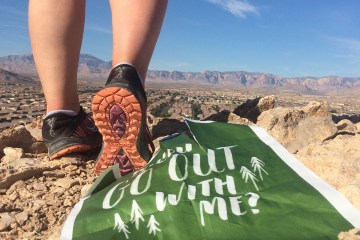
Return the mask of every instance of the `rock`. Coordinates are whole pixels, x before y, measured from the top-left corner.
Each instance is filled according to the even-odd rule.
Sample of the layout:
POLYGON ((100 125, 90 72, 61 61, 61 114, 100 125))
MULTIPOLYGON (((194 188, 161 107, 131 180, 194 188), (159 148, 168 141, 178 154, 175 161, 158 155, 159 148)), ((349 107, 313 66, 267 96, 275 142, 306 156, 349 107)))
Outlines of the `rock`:
POLYGON ((36 142, 36 139, 32 137, 30 133, 28 132, 24 126, 16 126, 18 127, 13 127, 5 130, 0 133, 0 157, 4 156, 3 152, 2 150, 6 147, 22 148, 25 152, 30 153, 32 153, 32 149, 31 147, 34 142, 36 142))
POLYGON ((9 202, 5 203, 0 203, 0 213, 3 212, 11 212, 14 208, 14 203, 12 202, 9 202))
POLYGON ((11 224, 15 223, 16 220, 8 213, 1 213, 0 216, 0 232, 2 231, 6 231, 10 229, 11 224))
POLYGON ((245 102, 236 108, 233 112, 235 114, 243 118, 245 118, 255 123, 257 122, 257 117, 261 114, 260 110, 257 106, 260 100, 260 97, 259 97, 255 99, 249 99, 245 102))
POLYGON ((33 204, 32 210, 35 212, 39 211, 41 209, 45 206, 46 206, 46 202, 47 201, 38 199, 34 201, 33 204))
POLYGON ((42 134, 42 128, 43 122, 42 117, 38 116, 40 117, 36 117, 31 123, 25 125, 26 130, 30 133, 32 137, 36 139, 36 141, 40 141, 39 142, 43 141, 42 134))
POLYGON ((48 240, 56 240, 60 239, 60 235, 61 229, 62 228, 58 227, 56 228, 51 232, 53 233, 49 236, 48 240))
POLYGON ((360 122, 356 123, 355 125, 357 129, 357 133, 360 133, 360 122))
POLYGON ((209 121, 224 122, 228 122, 229 117, 231 113, 229 110, 223 110, 223 111, 210 115, 210 116, 203 119, 201 120, 205 121, 209 121))
POLYGON ((59 224, 63 224, 64 223, 66 219, 66 215, 62 215, 59 219, 58 222, 59 224))
POLYGON ((238 124, 247 125, 251 124, 251 123, 248 119, 239 117, 239 116, 233 113, 228 110, 224 110, 220 112, 212 115, 202 120, 203 121, 212 121, 221 122, 238 124))
POLYGON ((345 191, 344 187, 355 183, 360 176, 357 175, 360 171, 360 134, 355 135, 339 135, 335 138, 324 142, 313 143, 305 147, 296 153, 296 157, 306 166, 328 183, 338 190, 342 189, 345 191))
POLYGON ((57 220, 53 213, 49 212, 46 214, 46 216, 48 221, 52 226, 57 220))
POLYGON ((39 191, 46 191, 47 189, 44 183, 34 183, 33 185, 33 189, 39 191))
POLYGON ((81 158, 84 156, 78 155, 77 157, 65 156, 61 158, 61 161, 65 163, 64 164, 63 166, 65 167, 72 164, 75 165, 82 165, 82 163, 81 158))
POLYGON ((3 180, 0 180, 0 189, 5 189, 9 187, 14 183, 17 181, 22 180, 26 180, 35 176, 41 175, 44 171, 54 170, 54 169, 58 168, 58 166, 54 166, 52 167, 41 165, 43 166, 39 166, 36 168, 32 168, 22 169, 18 172, 16 172, 8 176, 3 180))
POLYGON ((13 202, 15 202, 19 197, 19 196, 18 192, 14 192, 12 193, 8 196, 8 199, 13 202))
POLYGON ((3 150, 3 151, 5 155, 3 158, 3 161, 11 162, 12 161, 19 159, 24 156, 24 150, 20 148, 5 147, 3 150))
POLYGON ((43 142, 34 142, 31 146, 31 153, 37 154, 44 153, 48 153, 48 149, 45 143, 43 142))
POLYGON ((321 117, 332 118, 330 111, 330 109, 328 103, 325 101, 312 101, 306 106, 301 109, 306 113, 306 115, 310 117, 311 116, 321 117))
POLYGON ((61 178, 65 177, 66 173, 63 171, 44 171, 43 174, 44 176, 49 177, 57 178, 61 178))
POLYGON ((337 129, 335 125, 330 118, 324 118, 311 116, 300 121, 295 130, 296 137, 290 142, 286 145, 287 149, 291 152, 295 152, 308 145, 314 142, 321 142, 328 139, 332 137, 337 133, 337 129))
POLYGON ((70 165, 66 167, 65 166, 65 171, 68 172, 76 171, 78 168, 76 165, 70 165))
POLYGON ((164 136, 166 136, 171 135, 175 133, 179 133, 188 131, 188 129, 185 123, 175 119, 164 119, 160 121, 159 120, 158 124, 153 126, 152 129, 152 135, 154 139, 164 136))
POLYGON ((155 117, 149 112, 147 112, 147 119, 148 125, 153 126, 151 125, 156 125, 158 123, 159 119, 155 117))
POLYGON ((80 184, 79 180, 74 179, 70 179, 64 178, 63 179, 59 179, 54 182, 53 184, 56 186, 61 187, 67 189, 71 188, 73 186, 78 185, 80 184))
POLYGON ((63 205, 66 207, 72 207, 74 204, 72 198, 66 198, 64 201, 63 205))
POLYGON ((28 219, 29 214, 28 213, 24 211, 25 212, 21 212, 15 215, 15 218, 19 225, 22 226, 23 226, 28 219))
POLYGON ((357 128, 355 124, 353 124, 350 120, 346 119, 344 119, 342 120, 336 124, 336 126, 340 134, 341 133, 346 134, 346 133, 351 134, 355 134, 357 132, 357 128))
POLYGON ((47 229, 47 227, 45 223, 44 222, 40 222, 36 224, 34 228, 35 231, 37 232, 41 232, 47 229))
POLYGON ((342 232, 338 235, 338 239, 341 240, 360 240, 360 229, 353 229, 347 232, 342 232))
POLYGON ((273 96, 267 96, 263 98, 257 97, 259 98, 248 100, 242 104, 233 111, 233 113, 243 118, 245 118, 249 120, 254 123, 257 123, 257 119, 259 115, 263 112, 274 108, 275 107, 276 97, 272 95, 273 96))
POLYGON ((344 187, 340 189, 340 191, 356 208, 360 210, 360 182, 356 184, 351 184, 344 187))
POLYGON ((321 142, 335 136, 338 131, 336 126, 331 119, 331 115, 324 112, 327 107, 319 103, 312 102, 307 106, 302 109, 292 109, 280 107, 263 112, 258 118, 257 124, 267 130, 269 134, 273 136, 276 140, 286 147, 288 151, 294 153, 298 151, 302 148, 314 142, 321 142))
POLYGON ((231 112, 228 118, 228 123, 238 124, 245 125, 249 125, 253 124, 252 122, 245 118, 242 118, 232 113, 231 112))
POLYGON ((15 190, 22 189, 25 187, 25 182, 21 180, 20 180, 18 181, 17 181, 13 184, 11 186, 7 191, 7 194, 10 194, 14 192, 15 190))
POLYGON ((260 99, 257 106, 261 113, 262 112, 263 112, 274 108, 275 106, 276 101, 276 97, 273 95, 269 96, 266 96, 260 99))
POLYGON ((0 213, 3 212, 5 212, 7 208, 7 204, 6 204, 2 202, 0 202, 0 213))
POLYGON ((57 207, 57 208, 61 206, 62 204, 62 200, 58 197, 54 195, 47 195, 45 196, 45 200, 47 204, 47 205, 57 207))
POLYGON ((51 195, 58 197, 62 196, 67 190, 63 188, 56 188, 54 189, 50 192, 50 196, 51 195))
POLYGON ((84 185, 81 189, 81 195, 79 196, 83 197, 90 189, 92 185, 93 184, 88 184, 84 185))
POLYGON ((18 159, 17 159, 8 164, 10 166, 13 168, 18 170, 22 168, 37 168, 37 166, 41 165, 41 161, 39 159, 31 158, 20 158, 18 159))

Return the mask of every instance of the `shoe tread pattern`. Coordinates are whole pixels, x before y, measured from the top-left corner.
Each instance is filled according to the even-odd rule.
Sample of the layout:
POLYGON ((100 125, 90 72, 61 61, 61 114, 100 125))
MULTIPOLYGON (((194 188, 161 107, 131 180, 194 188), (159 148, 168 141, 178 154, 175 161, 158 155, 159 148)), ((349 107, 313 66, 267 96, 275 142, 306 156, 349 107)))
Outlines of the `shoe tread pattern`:
POLYGON ((136 147, 142 119, 142 114, 140 104, 134 95, 126 89, 117 87, 108 87, 98 92, 93 99, 92 106, 93 116, 95 123, 103 137, 103 147, 95 167, 95 172, 100 173, 108 167, 114 164, 119 163, 123 173, 129 172, 129 168, 134 168, 130 170, 136 170, 141 168, 146 165, 147 162, 141 157, 136 147), (132 166, 125 161, 125 155, 127 156, 132 166), (116 113, 118 117, 118 123, 116 120, 116 113))

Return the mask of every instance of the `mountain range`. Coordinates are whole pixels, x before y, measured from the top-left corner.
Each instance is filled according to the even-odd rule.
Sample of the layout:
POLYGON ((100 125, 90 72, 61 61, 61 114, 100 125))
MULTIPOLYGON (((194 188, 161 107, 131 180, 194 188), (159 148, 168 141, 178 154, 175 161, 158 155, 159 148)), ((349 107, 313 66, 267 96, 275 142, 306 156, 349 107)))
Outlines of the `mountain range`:
POLYGON ((5 70, 0 68, 0 83, 21 84, 33 84, 37 82, 32 78, 24 76, 11 72, 5 70))
MULTIPOLYGON (((188 85, 230 86, 239 88, 260 89, 290 89, 302 92, 310 92, 339 91, 345 90, 358 91, 360 87, 360 77, 354 78, 336 76, 316 77, 303 77, 293 78, 278 76, 273 74, 239 71, 216 71, 194 72, 168 71, 149 70, 147 74, 147 81, 152 82, 165 83, 169 84, 174 83, 182 83, 188 85)), ((90 82, 105 81, 111 69, 111 61, 107 62, 88 54, 81 54, 79 63, 78 76, 79 80, 90 82)), ((0 57, 0 69, 8 71, 5 75, 9 72, 16 74, 20 74, 19 76, 24 82, 24 78, 38 78, 34 62, 34 57, 30 54, 25 55, 13 55, 0 57)), ((5 79, 3 70, 0 74, 0 79, 5 79)))

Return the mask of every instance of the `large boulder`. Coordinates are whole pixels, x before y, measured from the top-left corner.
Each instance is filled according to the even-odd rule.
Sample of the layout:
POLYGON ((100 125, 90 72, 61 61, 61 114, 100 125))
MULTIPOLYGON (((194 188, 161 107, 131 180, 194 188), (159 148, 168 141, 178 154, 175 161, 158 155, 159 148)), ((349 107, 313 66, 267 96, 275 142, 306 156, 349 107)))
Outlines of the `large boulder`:
POLYGON ((245 118, 243 118, 233 113, 228 110, 224 110, 220 112, 219 113, 213 114, 208 117, 203 119, 203 121, 212 121, 221 122, 238 124, 247 125, 251 124, 252 122, 245 118))
MULTIPOLYGON (((35 133, 35 130, 31 133, 28 129, 32 127, 28 126, 26 127, 22 125, 17 125, 19 126, 14 126, 1 132, 0 133, 0 158, 4 156, 4 152, 3 151, 5 147, 19 148, 23 149, 25 153, 32 153, 36 154, 41 153, 46 153, 47 149, 46 145, 40 140, 43 140, 39 137, 39 133, 35 133), (37 135, 37 138, 33 137, 37 135), (37 134, 33 136, 33 134, 37 134)), ((37 122, 40 120, 34 120, 37 122)), ((37 126, 33 129, 38 128, 37 126)))
POLYGON ((42 117, 38 116, 40 117, 36 117, 31 123, 25 125, 25 128, 28 130, 32 137, 33 137, 38 141, 40 142, 43 141, 42 134, 42 128, 43 122, 42 117))
POLYGON ((328 118, 332 118, 332 117, 328 103, 325 101, 312 101, 306 106, 301 109, 310 117, 311 116, 312 116, 328 118))
POLYGON ((279 107, 263 112, 258 118, 257 124, 265 129, 279 142, 286 147, 288 151, 294 153, 313 142, 321 142, 332 137, 334 137, 338 130, 335 124, 332 120, 329 108, 326 102, 312 102, 308 105, 301 109, 294 109, 279 107))
POLYGON ((353 229, 347 232, 342 232, 338 235, 338 239, 341 240, 360 240, 360 229, 353 229))
POLYGON ((357 209, 360 209, 360 176, 359 173, 355 180, 348 185, 341 188, 340 191, 357 209))
POLYGON ((153 139, 156 139, 160 137, 171 135, 175 133, 179 133, 188 131, 187 127, 185 123, 175 119, 162 119, 155 125, 153 125, 151 131, 153 139))
POLYGON ((296 153, 296 157, 310 169, 328 183, 341 192, 349 199, 353 199, 352 203, 360 209, 360 203, 354 194, 360 192, 360 138, 360 134, 354 135, 339 135, 332 139, 322 142, 313 143, 305 147, 296 153))
POLYGON ((241 117, 241 118, 245 118, 249 120, 254 123, 256 123, 258 117, 262 112, 266 111, 275 107, 275 103, 276 97, 273 95, 269 96, 268 96, 261 98, 259 97, 254 99, 250 99, 245 102, 236 108, 233 112, 235 114, 241 117))
POLYGON ((24 126, 16 126, 18 127, 13 127, 5 130, 0 133, 0 157, 4 156, 3 149, 6 147, 22 148, 25 152, 29 153, 32 152, 32 146, 36 141, 36 139, 31 136, 31 135, 24 126))
POLYGON ((342 120, 336 124, 337 128, 339 132, 339 133, 344 134, 353 134, 357 133, 358 130, 356 125, 349 120, 348 119, 344 119, 342 120))

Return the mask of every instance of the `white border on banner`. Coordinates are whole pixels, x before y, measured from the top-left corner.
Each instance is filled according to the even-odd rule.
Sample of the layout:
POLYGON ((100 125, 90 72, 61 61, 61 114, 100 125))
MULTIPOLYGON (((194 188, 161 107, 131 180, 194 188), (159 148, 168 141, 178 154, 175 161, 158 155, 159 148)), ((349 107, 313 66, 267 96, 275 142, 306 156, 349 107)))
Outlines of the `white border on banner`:
POLYGON ((83 203, 86 199, 90 197, 89 195, 88 197, 82 198, 80 200, 74 207, 71 211, 65 222, 65 223, 61 232, 60 240, 70 240, 72 239, 74 224, 76 218, 80 211, 81 211, 83 203))
POLYGON ((305 166, 294 156, 290 153, 261 127, 254 125, 249 126, 259 138, 275 152, 280 158, 302 178, 324 196, 337 210, 340 214, 356 228, 360 228, 360 211, 355 208, 345 197, 305 166))

